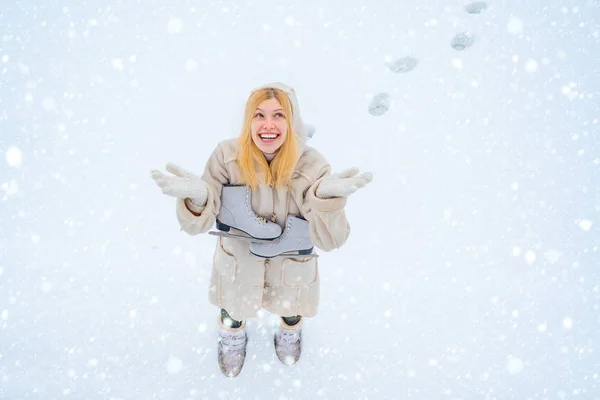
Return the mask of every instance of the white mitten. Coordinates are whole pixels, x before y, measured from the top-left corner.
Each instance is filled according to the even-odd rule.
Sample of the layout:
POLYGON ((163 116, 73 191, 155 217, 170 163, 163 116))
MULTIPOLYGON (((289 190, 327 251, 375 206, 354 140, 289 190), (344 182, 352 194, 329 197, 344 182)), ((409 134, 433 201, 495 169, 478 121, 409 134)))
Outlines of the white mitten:
POLYGON ((164 194, 182 199, 189 198, 197 207, 205 207, 208 196, 208 186, 200 177, 192 173, 188 172, 182 168, 172 163, 166 164, 166 170, 175 176, 168 176, 157 170, 152 170, 151 175, 164 194))
POLYGON ((316 196, 323 199, 337 197, 346 197, 373 180, 373 176, 371 173, 367 172, 357 175, 359 173, 359 169, 354 167, 345 170, 340 173, 327 175, 320 183, 316 190, 316 196))

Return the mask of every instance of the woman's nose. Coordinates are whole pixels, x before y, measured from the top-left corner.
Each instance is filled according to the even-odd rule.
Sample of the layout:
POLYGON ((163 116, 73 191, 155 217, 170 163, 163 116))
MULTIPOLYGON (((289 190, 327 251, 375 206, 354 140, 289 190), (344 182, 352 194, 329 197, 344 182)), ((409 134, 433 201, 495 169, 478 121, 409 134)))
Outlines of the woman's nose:
POLYGON ((266 129, 270 129, 274 128, 274 121, 271 119, 267 118, 265 122, 264 127, 266 129))

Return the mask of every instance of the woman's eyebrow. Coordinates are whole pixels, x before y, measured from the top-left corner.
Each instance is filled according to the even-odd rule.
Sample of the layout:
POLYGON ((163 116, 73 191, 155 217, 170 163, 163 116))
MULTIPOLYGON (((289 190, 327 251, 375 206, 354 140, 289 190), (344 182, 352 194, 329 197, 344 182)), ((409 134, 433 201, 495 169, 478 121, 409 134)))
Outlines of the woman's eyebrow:
MULTIPOLYGON (((282 111, 284 110, 280 108, 280 109, 273 110, 273 112, 278 111, 282 111)), ((259 108, 256 109, 263 112, 265 111, 259 108)))

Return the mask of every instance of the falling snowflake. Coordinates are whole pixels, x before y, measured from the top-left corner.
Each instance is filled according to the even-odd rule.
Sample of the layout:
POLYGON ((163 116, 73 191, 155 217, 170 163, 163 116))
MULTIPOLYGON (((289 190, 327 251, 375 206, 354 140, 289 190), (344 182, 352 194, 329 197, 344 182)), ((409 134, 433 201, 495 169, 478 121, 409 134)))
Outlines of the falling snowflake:
POLYGON ((16 168, 20 168, 22 164, 22 151, 18 148, 14 146, 10 146, 6 152, 5 156, 7 162, 9 166, 16 168))
POLYGON ((592 222, 588 220, 581 220, 578 224, 578 225, 581 229, 585 231, 589 231, 592 225, 592 222))
POLYGON ((42 106, 46 111, 50 111, 55 109, 56 107, 56 101, 52 98, 48 98, 50 97, 46 98, 42 101, 42 106))
POLYGON ((167 26, 167 30, 169 34, 177 34, 181 32, 183 27, 183 23, 181 19, 177 18, 171 18, 168 23, 167 26))
POLYGON ((198 68, 198 63, 194 60, 190 60, 187 60, 185 64, 185 70, 188 72, 195 72, 198 68))
POLYGON ((531 59, 527 61, 525 65, 525 70, 528 72, 536 72, 538 69, 538 64, 536 60, 531 59))
POLYGON ((180 358, 174 357, 170 357, 167 363, 167 369, 168 373, 172 374, 176 374, 180 372, 182 368, 183 364, 182 360, 180 358))
POLYGON ((524 25, 522 20, 516 17, 512 16, 511 16, 508 22, 507 27, 508 33, 512 34, 517 35, 521 34, 523 31, 524 25))
POLYGON ((552 264, 556 263, 558 260, 562 255, 562 253, 556 250, 552 249, 550 250, 548 250, 544 255, 547 260, 552 264))
POLYGON ((530 250, 525 253, 525 259, 528 264, 532 264, 535 262, 536 258, 536 254, 534 251, 530 250))
POLYGON ((513 356, 509 356, 507 362, 507 368, 508 372, 512 375, 520 373, 523 369, 524 368, 524 364, 522 360, 518 358, 513 356))

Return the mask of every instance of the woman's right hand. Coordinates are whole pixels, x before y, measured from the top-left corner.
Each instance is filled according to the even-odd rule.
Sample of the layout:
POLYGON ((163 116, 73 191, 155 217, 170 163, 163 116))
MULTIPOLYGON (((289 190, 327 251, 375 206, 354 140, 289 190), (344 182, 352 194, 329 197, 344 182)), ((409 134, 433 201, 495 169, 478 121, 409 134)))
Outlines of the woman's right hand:
POLYGON ((197 206, 202 207, 206 205, 208 194, 208 185, 198 176, 185 170, 179 166, 169 162, 166 166, 166 170, 174 175, 166 175, 158 170, 151 170, 152 177, 164 194, 183 199, 188 198, 197 206))

